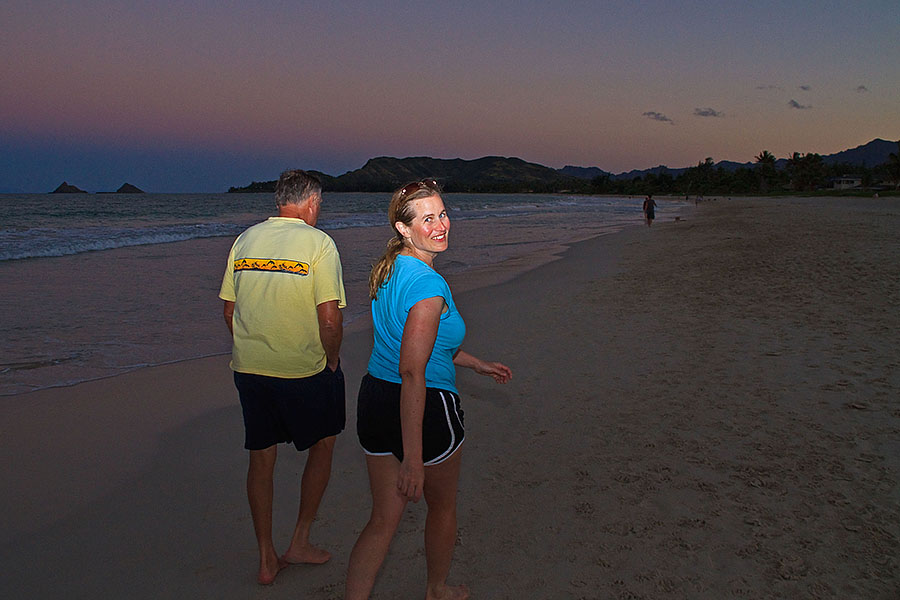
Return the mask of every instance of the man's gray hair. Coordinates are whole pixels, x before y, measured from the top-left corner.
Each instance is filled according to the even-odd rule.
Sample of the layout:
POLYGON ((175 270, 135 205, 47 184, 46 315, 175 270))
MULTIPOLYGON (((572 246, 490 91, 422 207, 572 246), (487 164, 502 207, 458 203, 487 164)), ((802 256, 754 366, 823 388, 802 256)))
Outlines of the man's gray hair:
POLYGON ((276 185, 275 194, 276 207, 282 207, 291 204, 301 204, 314 197, 321 194, 321 182, 316 175, 299 169, 283 171, 276 185))

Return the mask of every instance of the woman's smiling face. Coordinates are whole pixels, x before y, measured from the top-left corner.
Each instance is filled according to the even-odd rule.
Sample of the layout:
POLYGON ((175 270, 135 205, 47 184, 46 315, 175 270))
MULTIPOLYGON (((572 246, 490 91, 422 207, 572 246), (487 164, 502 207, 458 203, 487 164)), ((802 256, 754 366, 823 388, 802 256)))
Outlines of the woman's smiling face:
POLYGON ((448 248, 448 238, 450 223, 444 204, 440 196, 434 195, 415 200, 410 203, 415 215, 409 227, 400 221, 394 225, 407 240, 409 249, 419 258, 423 253, 431 258, 438 253, 442 252, 448 248))

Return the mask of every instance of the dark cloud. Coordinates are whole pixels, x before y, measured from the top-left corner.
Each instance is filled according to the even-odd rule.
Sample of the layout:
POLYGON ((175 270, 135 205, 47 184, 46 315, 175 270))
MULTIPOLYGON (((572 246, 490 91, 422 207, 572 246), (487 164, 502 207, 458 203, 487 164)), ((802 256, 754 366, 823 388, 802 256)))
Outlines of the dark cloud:
POLYGON ((810 109, 812 108, 812 105, 803 105, 793 99, 791 99, 788 104, 791 108, 803 110, 810 109))
POLYGON ((661 113, 654 111, 643 112, 643 115, 653 120, 670 123, 670 124, 674 124, 674 121, 665 115, 661 113))
POLYGON ((805 91, 809 91, 811 90, 811 86, 807 85, 801 85, 800 84, 799 89, 805 91))
POLYGON ((864 85, 860 85, 854 90, 858 93, 865 93, 869 92, 868 88, 864 85))
POLYGON ((703 117, 724 117, 725 114, 712 108, 706 107, 708 108, 694 108, 694 116, 703 117))

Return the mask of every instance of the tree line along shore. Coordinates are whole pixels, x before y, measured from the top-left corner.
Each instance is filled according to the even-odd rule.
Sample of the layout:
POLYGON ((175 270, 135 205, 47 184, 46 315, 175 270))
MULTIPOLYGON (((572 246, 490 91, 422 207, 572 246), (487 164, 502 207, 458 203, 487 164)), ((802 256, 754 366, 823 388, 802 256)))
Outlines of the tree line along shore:
MULTIPOLYGON (((516 158, 488 157, 474 160, 382 157, 369 160, 363 167, 336 177, 316 171, 326 192, 390 192, 406 182, 427 177, 435 177, 447 193, 562 193, 616 195, 671 195, 675 196, 801 194, 817 193, 858 195, 895 194, 900 186, 900 142, 874 141, 855 150, 864 150, 878 143, 878 153, 848 151, 828 156, 812 153, 794 153, 788 159, 777 159, 767 150, 761 151, 751 163, 715 162, 709 157, 692 167, 673 170, 663 166, 616 175, 595 168, 569 167, 554 169, 516 158), (886 145, 896 146, 896 152, 885 152, 886 145)), ((230 188, 230 193, 268 193, 274 191, 276 181, 254 181, 250 185, 230 188)))

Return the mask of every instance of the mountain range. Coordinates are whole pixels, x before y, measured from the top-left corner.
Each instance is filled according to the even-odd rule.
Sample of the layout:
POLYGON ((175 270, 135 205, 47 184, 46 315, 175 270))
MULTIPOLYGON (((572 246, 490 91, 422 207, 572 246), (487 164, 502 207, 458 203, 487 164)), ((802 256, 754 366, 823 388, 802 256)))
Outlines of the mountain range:
MULTIPOLYGON (((390 192, 403 183, 427 177, 437 179, 445 192, 507 192, 511 193, 557 191, 562 188, 582 185, 582 180, 546 166, 527 162, 522 159, 492 156, 473 160, 455 159, 439 159, 428 157, 411 157, 407 158, 379 157, 368 160, 363 167, 336 177, 315 171, 310 171, 321 178, 324 191, 349 192, 390 192)), ((274 192, 276 181, 253 182, 244 188, 231 188, 228 192, 274 192)))
MULTIPOLYGON (((434 177, 446 192, 466 192, 519 193, 536 192, 546 193, 584 189, 585 182, 600 177, 615 180, 630 180, 650 174, 666 173, 675 178, 689 168, 669 168, 663 165, 647 169, 614 174, 595 167, 566 166, 558 170, 512 157, 490 156, 472 160, 423 157, 396 158, 380 157, 371 159, 362 167, 336 177, 316 171, 310 171, 321 177, 324 191, 345 192, 390 192, 404 183, 427 177, 434 177)), ((866 144, 822 157, 824 164, 844 164, 851 168, 855 166, 873 167, 887 162, 890 154, 898 151, 898 142, 876 139, 866 144)), ((276 181, 254 182, 249 185, 229 188, 228 192, 273 192, 276 181)), ((754 162, 740 163, 731 161, 720 161, 714 165, 727 171, 754 167, 754 162)), ((776 168, 783 168, 789 160, 783 158, 776 161, 776 168)))
MULTIPOLYGON (((858 166, 873 167, 887 162, 890 154, 898 152, 898 142, 889 141, 878 138, 855 148, 828 155, 822 155, 823 162, 827 165, 836 164, 845 164, 851 166, 858 166)), ((650 169, 634 170, 617 174, 608 173, 596 167, 583 167, 567 166, 559 170, 560 172, 582 178, 592 179, 596 177, 608 175, 612 180, 629 180, 639 177, 643 177, 650 173, 658 175, 664 172, 674 177, 686 172, 688 168, 671 168, 661 165, 650 169)), ((734 171, 740 168, 753 168, 756 163, 752 162, 740 163, 732 161, 721 161, 714 164, 716 168, 722 168, 728 171, 734 171)), ((775 168, 784 168, 788 162, 787 158, 776 159, 775 168)))

